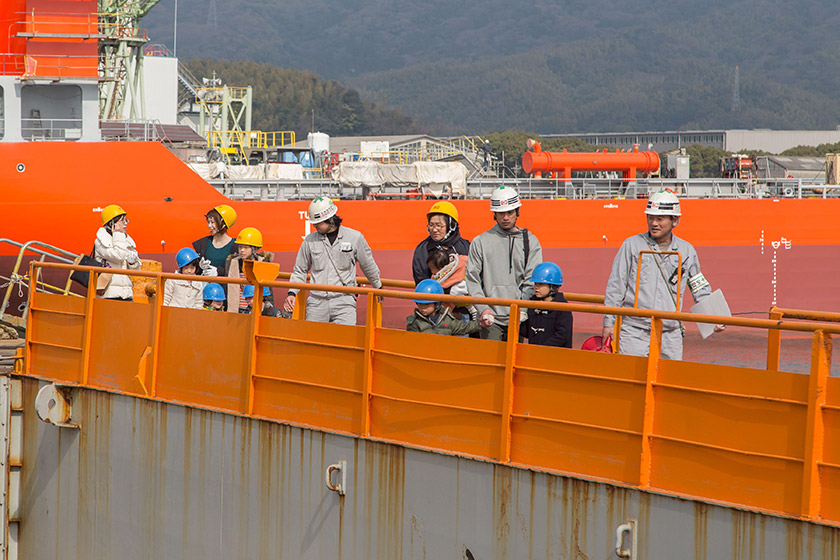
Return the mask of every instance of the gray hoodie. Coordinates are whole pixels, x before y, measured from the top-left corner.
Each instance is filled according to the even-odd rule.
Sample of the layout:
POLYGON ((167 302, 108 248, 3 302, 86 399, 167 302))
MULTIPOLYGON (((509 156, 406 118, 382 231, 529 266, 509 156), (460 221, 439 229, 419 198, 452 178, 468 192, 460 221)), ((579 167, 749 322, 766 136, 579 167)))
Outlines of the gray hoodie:
MULTIPOLYGON (((474 239, 470 246, 466 275, 467 288, 471 296, 530 300, 534 293, 533 285, 529 280, 535 267, 542 262, 542 251, 538 238, 529 231, 529 254, 526 267, 523 236, 523 230, 504 231, 498 224, 474 239)), ((509 307, 493 306, 496 322, 504 326, 508 323, 509 307)), ((477 304, 478 314, 482 313, 489 306, 477 304)))

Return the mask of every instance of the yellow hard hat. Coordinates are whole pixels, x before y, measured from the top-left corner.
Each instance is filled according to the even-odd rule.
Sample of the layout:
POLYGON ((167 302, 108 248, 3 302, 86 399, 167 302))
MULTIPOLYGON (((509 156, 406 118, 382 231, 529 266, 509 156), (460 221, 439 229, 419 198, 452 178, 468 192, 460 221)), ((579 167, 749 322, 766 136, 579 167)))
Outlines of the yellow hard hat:
POLYGON ((459 221, 458 212, 456 208, 452 203, 445 201, 439 201, 434 204, 431 208, 427 214, 427 219, 433 214, 443 214, 451 217, 457 222, 459 221))
POLYGON ((219 213, 226 227, 229 228, 233 227, 236 221, 237 217, 236 211, 232 207, 228 205, 223 204, 215 207, 214 206, 214 210, 219 213))
POLYGON ((247 227, 242 229, 235 240, 238 245, 246 245, 261 248, 263 245, 263 238, 261 233, 258 229, 251 227, 247 227))
POLYGON ((113 204, 105 207, 101 212, 101 219, 102 225, 105 225, 115 218, 126 214, 126 213, 121 206, 113 204))

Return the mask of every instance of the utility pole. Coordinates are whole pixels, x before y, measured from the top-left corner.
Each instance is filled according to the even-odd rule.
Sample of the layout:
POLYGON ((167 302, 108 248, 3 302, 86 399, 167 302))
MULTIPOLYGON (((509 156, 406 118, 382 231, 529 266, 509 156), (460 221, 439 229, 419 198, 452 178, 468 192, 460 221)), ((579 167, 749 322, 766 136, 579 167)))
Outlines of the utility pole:
POLYGON ((736 65, 734 77, 733 91, 731 109, 732 112, 739 112, 741 108, 740 94, 739 75, 739 66, 736 65))

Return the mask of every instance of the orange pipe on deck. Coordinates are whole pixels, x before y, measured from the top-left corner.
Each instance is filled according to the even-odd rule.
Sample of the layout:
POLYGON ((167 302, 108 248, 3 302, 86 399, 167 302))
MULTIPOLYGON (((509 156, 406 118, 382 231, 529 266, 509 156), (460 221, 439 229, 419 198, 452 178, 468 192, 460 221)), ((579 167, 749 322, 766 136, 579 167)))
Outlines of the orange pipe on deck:
POLYGON ((660 165, 659 155, 653 151, 640 152, 637 147, 628 152, 623 151, 609 152, 605 150, 601 152, 542 152, 539 142, 529 142, 535 151, 526 151, 522 158, 522 167, 525 172, 531 174, 554 173, 557 178, 570 179, 572 171, 622 171, 624 179, 634 179, 637 172, 649 173, 659 169, 660 165))

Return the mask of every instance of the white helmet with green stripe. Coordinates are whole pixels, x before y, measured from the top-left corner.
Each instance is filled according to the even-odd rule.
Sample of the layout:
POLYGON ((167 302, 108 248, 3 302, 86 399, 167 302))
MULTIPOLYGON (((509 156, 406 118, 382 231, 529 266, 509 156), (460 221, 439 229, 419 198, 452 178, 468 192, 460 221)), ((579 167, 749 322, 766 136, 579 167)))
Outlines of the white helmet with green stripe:
POLYGON ((310 223, 315 224, 325 221, 337 214, 337 207, 332 199, 325 197, 318 197, 311 202, 309 206, 308 213, 310 223))

